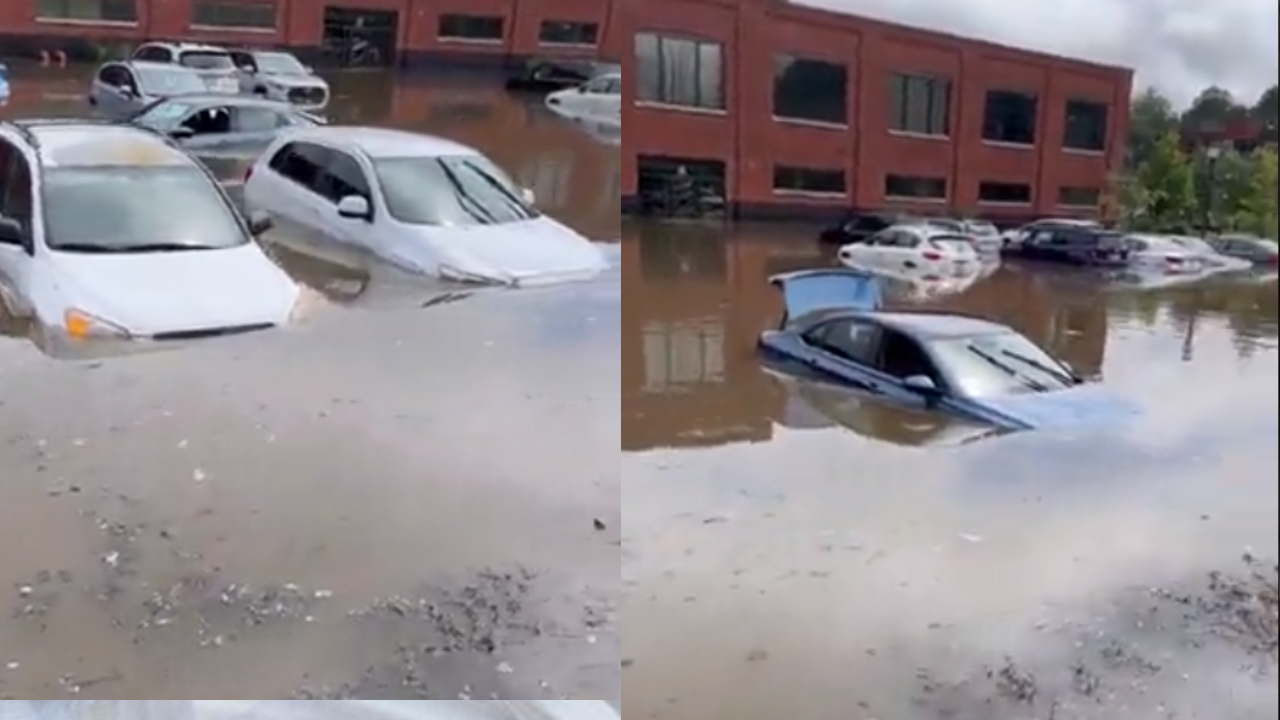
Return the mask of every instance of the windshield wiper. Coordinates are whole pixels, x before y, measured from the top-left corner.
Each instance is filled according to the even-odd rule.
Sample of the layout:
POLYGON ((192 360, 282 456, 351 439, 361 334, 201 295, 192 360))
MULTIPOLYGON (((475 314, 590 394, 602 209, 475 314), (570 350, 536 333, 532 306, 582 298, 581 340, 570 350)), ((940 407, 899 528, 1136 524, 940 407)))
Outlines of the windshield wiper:
POLYGON ((1002 371, 1019 380, 1028 387, 1037 392, 1046 392, 1050 389, 1047 385, 1027 376, 1012 366, 1004 362, 995 356, 975 345, 971 344, 966 347, 971 352, 1002 371))
POLYGON ((1030 357, 1008 350, 1002 350, 1001 354, 1005 357, 1016 360, 1026 365, 1042 372, 1054 378, 1065 385, 1080 385, 1081 379, 1073 374, 1064 371, 1047 365, 1030 357))
POLYGON ((53 250, 73 253, 96 254, 134 254, 160 252, 178 252, 208 250, 219 249, 214 246, 193 244, 159 243, 118 246, 112 246, 89 243, 65 243, 53 246, 53 250))
POLYGON ((469 193, 454 171, 441 161, 440 166, 447 179, 454 188, 459 198, 465 200, 472 208, 466 211, 479 221, 495 225, 499 223, 497 216, 492 212, 485 208, 482 203, 469 193))

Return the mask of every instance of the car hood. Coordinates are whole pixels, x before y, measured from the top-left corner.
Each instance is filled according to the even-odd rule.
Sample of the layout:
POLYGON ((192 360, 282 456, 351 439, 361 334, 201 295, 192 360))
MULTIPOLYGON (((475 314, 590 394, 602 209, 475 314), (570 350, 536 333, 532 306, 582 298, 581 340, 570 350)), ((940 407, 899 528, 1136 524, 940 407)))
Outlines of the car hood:
POLYGON ((1134 403, 1100 385, 1089 384, 1055 392, 1036 393, 998 398, 986 398, 982 403, 1029 429, 1070 429, 1122 424, 1141 415, 1141 409, 1134 403))
POLYGON ((265 79, 271 83, 283 88, 321 88, 326 85, 325 81, 317 76, 309 75, 275 74, 264 74, 265 79))
POLYGON ((527 286, 591 279, 608 269, 608 262, 602 250, 578 233, 546 216, 529 221, 501 225, 452 228, 442 235, 440 242, 443 257, 441 274, 454 279, 527 286))
POLYGON ((68 301, 78 309, 122 327, 133 336, 146 337, 164 333, 204 331, 266 324, 277 325, 286 323, 300 295, 299 287, 255 245, 251 244, 233 249, 125 255, 58 253, 52 258, 56 277, 68 301))

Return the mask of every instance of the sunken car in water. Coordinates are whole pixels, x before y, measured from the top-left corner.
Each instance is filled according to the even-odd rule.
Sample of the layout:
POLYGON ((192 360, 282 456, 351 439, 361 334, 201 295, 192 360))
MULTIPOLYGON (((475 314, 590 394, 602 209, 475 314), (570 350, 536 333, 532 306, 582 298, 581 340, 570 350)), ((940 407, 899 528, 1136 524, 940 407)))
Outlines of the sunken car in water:
POLYGON ((176 65, 138 61, 108 62, 100 67, 90 84, 87 101, 97 114, 109 119, 120 120, 128 119, 159 100, 187 95, 197 95, 209 92, 205 82, 192 70, 176 65))
POLYGON ((246 94, 287 103, 308 111, 319 112, 328 105, 331 93, 329 84, 310 67, 305 65, 295 56, 286 52, 255 49, 230 49, 229 53, 238 70, 241 91, 246 94))
POLYGON ((253 240, 270 227, 264 216, 248 220, 235 209, 223 189, 203 165, 162 135, 127 125, 89 121, 25 120, 0 123, 0 198, 4 198, 0 220, 0 281, 11 313, 69 339, 182 340, 263 330, 286 324, 296 317, 302 297, 300 289, 253 240))
POLYGON ((787 364, 903 407, 941 412, 1011 430, 1024 430, 1110 424, 1136 415, 1136 408, 1097 385, 1090 385, 1071 368, 1011 328, 981 318, 929 312, 888 312, 881 309, 881 283, 871 274, 845 269, 820 269, 774 276, 770 281, 783 295, 784 317, 778 329, 762 333, 758 345, 769 362, 787 364))
POLYGON ((171 137, 185 149, 197 153, 209 151, 239 153, 260 153, 273 142, 280 133, 289 129, 311 127, 323 124, 322 120, 300 110, 289 104, 247 96, 204 94, 183 96, 158 100, 128 119, 131 124, 171 137))
POLYGON ((221 94, 237 94, 241 91, 237 69, 229 51, 219 46, 192 43, 172 42, 149 42, 139 46, 130 56, 130 60, 175 66, 192 70, 205 84, 208 91, 221 94))

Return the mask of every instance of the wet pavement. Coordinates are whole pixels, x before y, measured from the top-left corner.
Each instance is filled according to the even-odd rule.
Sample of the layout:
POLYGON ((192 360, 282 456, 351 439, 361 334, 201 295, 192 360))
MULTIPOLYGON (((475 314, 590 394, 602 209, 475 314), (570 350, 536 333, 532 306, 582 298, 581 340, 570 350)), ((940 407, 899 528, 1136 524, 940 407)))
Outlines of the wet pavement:
POLYGON ((1146 407, 1139 423, 1110 431, 992 437, 942 418, 897 411, 833 389, 783 380, 761 371, 752 349, 758 332, 777 322, 780 306, 763 279, 772 273, 832 263, 808 234, 776 228, 741 228, 730 243, 719 228, 679 224, 663 227, 624 225, 622 340, 624 711, 636 717, 688 720, 705 718, 1046 720, 1276 717, 1276 573, 1278 486, 1277 288, 1274 278, 1261 277, 1142 292, 1130 286, 1104 286, 1076 275, 1006 267, 951 297, 898 297, 894 304, 952 308, 1003 320, 1146 407))
MULTIPOLYGON (((405 276, 360 255, 284 232, 272 232, 264 244, 284 268, 309 290, 310 312, 302 323, 284 331, 174 348, 90 346, 61 361, 41 352, 41 332, 0 313, 0 679, 0 698, 594 698, 620 702, 618 410, 618 324, 622 288, 616 272, 589 284, 526 291, 465 293, 405 276)), ((531 103, 470 83, 399 84, 376 74, 337 78, 334 116, 452 135, 483 148, 538 193, 542 207, 596 239, 618 238, 618 152, 531 103)), ((9 115, 74 115, 82 111, 83 74, 49 72, 42 78, 18 73, 9 115)))

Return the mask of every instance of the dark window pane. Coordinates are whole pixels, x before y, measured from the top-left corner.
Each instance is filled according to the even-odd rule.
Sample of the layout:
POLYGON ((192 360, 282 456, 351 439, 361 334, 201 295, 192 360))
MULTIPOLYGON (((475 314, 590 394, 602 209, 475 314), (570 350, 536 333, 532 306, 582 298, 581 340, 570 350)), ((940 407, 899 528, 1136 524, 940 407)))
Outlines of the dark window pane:
POLYGON ((637 87, 636 96, 638 101, 681 107, 717 110, 723 110, 725 106, 722 48, 720 44, 681 38, 642 33, 635 36, 635 46, 637 87))
POLYGON ((273 29, 276 25, 277 12, 275 3, 269 1, 197 0, 192 7, 192 24, 198 26, 232 28, 273 29))
POLYGON ((942 178, 896 175, 885 176, 884 191, 884 196, 889 199, 945 200, 947 196, 947 180, 942 178))
POLYGON ((500 17, 463 15, 459 14, 446 14, 440 16, 438 23, 438 38, 443 39, 479 41, 500 41, 504 39, 504 19, 500 17))
POLYGON ((776 118, 846 125, 848 120, 848 70, 846 66, 828 61, 815 60, 780 54, 776 56, 774 64, 773 113, 776 118))
POLYGON ((949 79, 896 73, 890 75, 888 82, 889 106, 888 128, 892 131, 937 136, 949 135, 949 126, 951 83, 949 79))
POLYGON ((1098 152, 1105 151, 1108 120, 1108 106, 1102 103, 1074 100, 1067 102, 1063 146, 1067 149, 1098 152))
POLYGON ((842 170, 774 166, 773 186, 775 191, 780 192, 802 193, 828 195, 843 195, 847 193, 846 173, 842 170))
POLYGON ((1035 95, 1012 91, 993 90, 986 93, 983 130, 983 139, 987 141, 1023 145, 1034 145, 1036 141, 1036 134, 1038 114, 1038 99, 1035 95))
POLYGON ((135 23, 138 19, 138 10, 135 0, 36 0, 36 16, 43 19, 130 23, 135 23))
POLYGON ((598 44, 599 36, 599 25, 595 23, 553 20, 544 20, 540 26, 539 43, 546 45, 555 45, 594 46, 598 44))
POLYGON ((981 182, 979 188, 979 202, 1002 204, 1014 204, 1023 205, 1032 203, 1032 187, 1028 184, 993 182, 981 182))
POLYGON ((1059 192, 1058 205, 1064 207, 1083 207, 1094 208, 1100 204, 1101 192, 1099 188, 1081 187, 1060 187, 1059 192))

